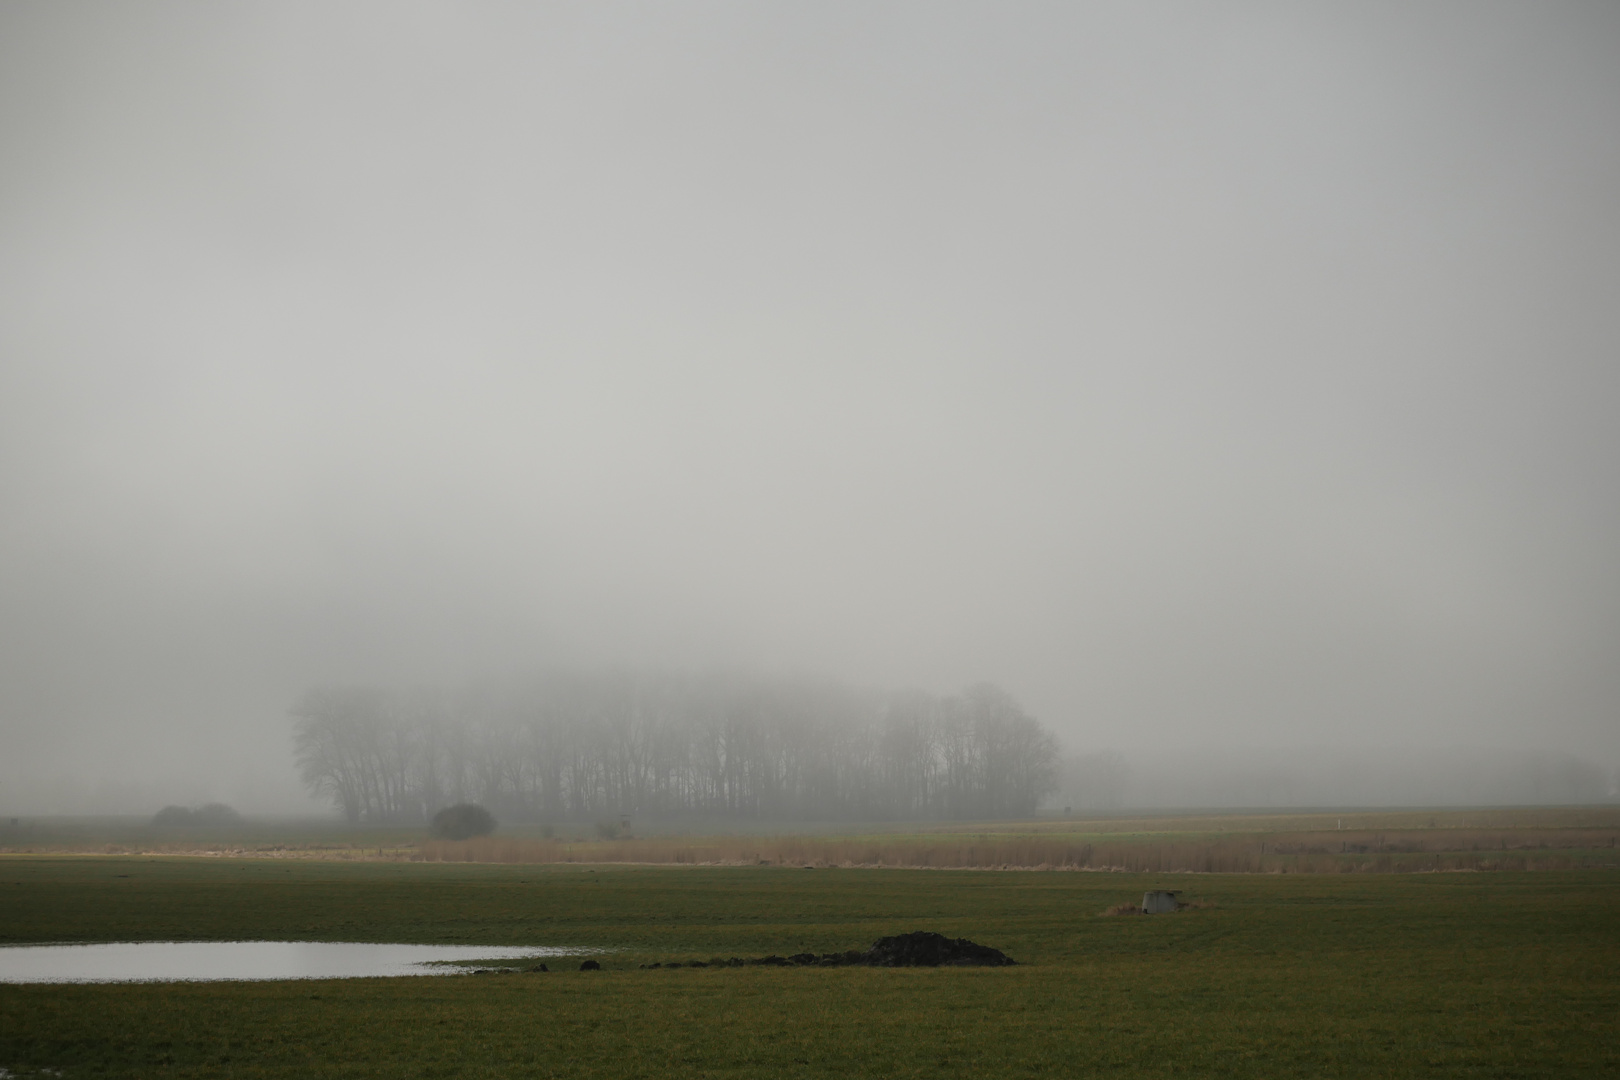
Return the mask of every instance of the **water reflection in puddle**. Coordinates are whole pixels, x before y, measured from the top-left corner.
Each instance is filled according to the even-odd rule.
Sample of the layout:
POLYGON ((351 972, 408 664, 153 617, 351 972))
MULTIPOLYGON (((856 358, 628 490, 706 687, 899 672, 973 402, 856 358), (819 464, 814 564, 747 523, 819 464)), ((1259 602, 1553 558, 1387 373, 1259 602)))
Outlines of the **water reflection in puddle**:
POLYGON ((585 955, 602 950, 579 948, 308 942, 247 941, 243 942, 165 942, 11 946, 0 947, 0 983, 262 980, 312 979, 453 974, 467 970, 454 963, 585 955))

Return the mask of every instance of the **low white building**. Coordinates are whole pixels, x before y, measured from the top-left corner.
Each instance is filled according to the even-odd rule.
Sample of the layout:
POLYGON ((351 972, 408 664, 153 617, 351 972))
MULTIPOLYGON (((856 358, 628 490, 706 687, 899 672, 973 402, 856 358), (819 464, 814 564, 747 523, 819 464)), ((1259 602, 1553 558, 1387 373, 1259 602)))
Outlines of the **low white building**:
POLYGON ((1150 914, 1174 912, 1180 908, 1179 891, 1167 891, 1158 890, 1145 892, 1141 907, 1143 914, 1150 914))

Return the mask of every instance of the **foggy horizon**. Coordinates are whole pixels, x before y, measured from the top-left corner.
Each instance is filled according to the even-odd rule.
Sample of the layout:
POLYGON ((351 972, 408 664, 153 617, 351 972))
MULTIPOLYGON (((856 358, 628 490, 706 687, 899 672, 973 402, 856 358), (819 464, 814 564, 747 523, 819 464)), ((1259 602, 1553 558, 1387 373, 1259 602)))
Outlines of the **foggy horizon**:
POLYGON ((1046 5, 243 4, 222 8, 155 2, 119 5, 7 4, 0 12, 0 749, 0 814, 151 813, 163 805, 226 801, 245 813, 328 813, 299 783, 290 709, 315 686, 449 687, 551 671, 752 672, 939 696, 994 683, 1060 739, 1069 782, 1107 791, 1105 754, 1129 763, 1113 806, 1422 804, 1614 799, 1620 752, 1620 123, 1620 8, 1598 4, 1046 5))

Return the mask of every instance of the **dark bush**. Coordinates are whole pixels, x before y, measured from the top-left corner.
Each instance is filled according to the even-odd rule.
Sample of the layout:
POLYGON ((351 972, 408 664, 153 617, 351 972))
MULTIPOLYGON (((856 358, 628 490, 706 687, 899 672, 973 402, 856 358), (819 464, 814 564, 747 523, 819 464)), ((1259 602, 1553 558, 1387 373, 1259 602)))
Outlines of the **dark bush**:
POLYGON ((174 827, 235 827, 242 824, 242 816, 230 806, 220 803, 212 803, 197 807, 187 807, 175 805, 166 806, 155 815, 152 822, 153 826, 165 828, 174 827))
POLYGON ((439 811, 432 820, 432 830, 436 836, 447 839, 462 840, 477 836, 489 835, 495 831, 496 821, 488 810, 479 805, 464 803, 447 807, 439 811))

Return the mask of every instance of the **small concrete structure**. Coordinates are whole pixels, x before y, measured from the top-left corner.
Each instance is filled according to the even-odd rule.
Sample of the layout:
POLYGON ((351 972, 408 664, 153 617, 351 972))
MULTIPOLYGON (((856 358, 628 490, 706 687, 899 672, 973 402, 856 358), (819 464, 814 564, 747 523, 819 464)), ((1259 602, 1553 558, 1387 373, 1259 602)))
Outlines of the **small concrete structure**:
POLYGON ((1143 914, 1151 914, 1175 912, 1180 908, 1179 891, 1159 891, 1147 891, 1143 898, 1141 909, 1143 914))

